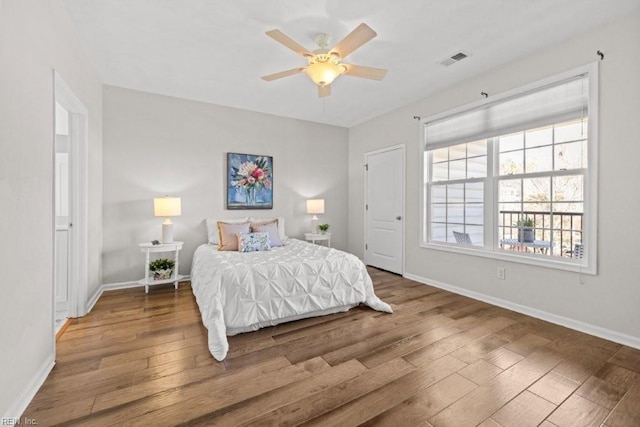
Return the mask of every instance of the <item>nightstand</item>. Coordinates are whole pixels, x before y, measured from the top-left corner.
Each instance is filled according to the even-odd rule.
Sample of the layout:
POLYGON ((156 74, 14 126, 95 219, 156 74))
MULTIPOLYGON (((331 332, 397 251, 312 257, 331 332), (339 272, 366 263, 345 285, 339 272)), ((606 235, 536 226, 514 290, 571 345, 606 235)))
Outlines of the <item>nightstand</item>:
POLYGON ((305 240, 307 241, 315 244, 317 242, 326 241, 328 247, 331 247, 331 233, 319 234, 321 233, 305 233, 305 240))
POLYGON ((175 241, 171 243, 165 243, 157 245, 154 245, 150 243, 143 243, 139 244, 141 252, 145 253, 145 277, 138 282, 145 286, 145 293, 148 293, 149 285, 165 284, 173 282, 176 290, 177 290, 179 281, 185 276, 178 274, 179 270, 179 252, 182 248, 183 242, 175 241), (175 267, 172 277, 168 279, 154 280, 150 275, 149 265, 150 263, 150 253, 161 253, 163 252, 174 252, 175 267))

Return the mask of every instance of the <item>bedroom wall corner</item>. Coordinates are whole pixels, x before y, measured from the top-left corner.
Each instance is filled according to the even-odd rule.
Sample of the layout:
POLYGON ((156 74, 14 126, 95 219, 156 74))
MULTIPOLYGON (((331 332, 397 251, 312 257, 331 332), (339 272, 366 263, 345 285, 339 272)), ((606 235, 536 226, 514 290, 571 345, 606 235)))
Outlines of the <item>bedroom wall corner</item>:
POLYGON ((0 234, 7 243, 0 246, 4 283, 2 293, 3 309, 0 313, 0 333, 3 349, 0 355, 0 414, 7 419, 19 417, 50 371, 54 358, 53 303, 53 170, 54 93, 53 70, 57 71, 70 86, 89 111, 89 221, 92 243, 89 249, 91 287, 97 287, 100 267, 99 251, 102 174, 102 84, 78 37, 62 0, 3 0, 0 6, 0 134, 0 198, 3 204, 0 234))
POLYGON ((104 87, 104 128, 103 267, 102 283, 108 285, 139 280, 144 272, 144 258, 137 244, 161 238, 161 219, 153 216, 153 198, 167 194, 182 197, 182 215, 172 219, 175 228, 174 239, 186 242, 180 256, 180 274, 189 274, 193 253, 198 246, 206 242, 205 218, 267 217, 282 216, 286 218, 286 233, 292 237, 301 238, 310 229, 310 216, 306 214, 306 198, 322 198, 326 199, 326 212, 320 220, 331 224, 332 246, 342 249, 347 248, 347 211, 348 189, 347 161, 348 153, 346 128, 284 118, 266 114, 109 86, 104 87), (270 210, 227 210, 225 205, 226 189, 226 152, 272 155, 274 171, 274 207, 270 210))
POLYGON ((640 205, 635 184, 639 181, 637 160, 640 155, 640 147, 637 143, 638 125, 634 117, 640 109, 640 56, 627 54, 640 50, 640 10, 636 9, 633 13, 592 30, 462 82, 453 87, 349 129, 349 249, 361 255, 363 246, 364 178, 360 165, 365 152, 407 140, 407 150, 405 263, 407 276, 420 277, 448 284, 472 293, 526 307, 532 311, 548 313, 551 318, 567 318, 574 322, 627 337, 629 342, 640 342, 640 312, 637 306, 640 297, 635 256, 640 233, 634 225, 640 205), (420 246, 420 218, 419 195, 423 181, 420 175, 419 124, 411 118, 415 115, 426 117, 477 101, 480 88, 490 93, 501 93, 598 60, 597 49, 606 54, 599 68, 599 152, 589 154, 598 156, 599 179, 598 250, 598 275, 589 275, 424 248, 420 246), (498 266, 507 268, 507 280, 497 280, 496 271, 498 266))

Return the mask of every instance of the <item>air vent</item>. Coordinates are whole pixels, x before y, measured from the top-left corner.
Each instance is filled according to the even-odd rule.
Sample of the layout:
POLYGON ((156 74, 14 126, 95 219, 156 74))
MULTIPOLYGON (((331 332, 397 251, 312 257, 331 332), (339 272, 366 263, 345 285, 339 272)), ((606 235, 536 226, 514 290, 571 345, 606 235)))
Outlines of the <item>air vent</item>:
POLYGON ((466 58, 471 55, 469 53, 461 51, 457 53, 450 56, 450 57, 446 58, 439 62, 441 65, 445 66, 449 66, 466 58))

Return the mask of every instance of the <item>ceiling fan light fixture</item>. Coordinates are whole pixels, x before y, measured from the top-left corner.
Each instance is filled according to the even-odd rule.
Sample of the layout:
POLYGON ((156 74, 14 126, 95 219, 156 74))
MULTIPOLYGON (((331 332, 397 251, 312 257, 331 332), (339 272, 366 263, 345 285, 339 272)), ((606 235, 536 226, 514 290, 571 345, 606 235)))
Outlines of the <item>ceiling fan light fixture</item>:
POLYGON ((362 23, 347 35, 337 44, 328 50, 330 39, 328 35, 324 33, 317 34, 314 39, 319 48, 313 51, 307 49, 277 29, 267 31, 266 35, 305 58, 308 63, 307 67, 299 67, 264 76, 263 80, 270 81, 305 72, 318 87, 318 96, 322 98, 331 95, 331 84, 339 75, 344 74, 351 76, 375 80, 382 80, 386 74, 386 70, 378 68, 360 66, 352 64, 343 64, 339 62, 376 36, 376 32, 367 25, 362 23))
POLYGON ((318 85, 323 86, 330 84, 334 81, 335 78, 343 72, 340 67, 336 64, 329 62, 311 62, 306 69, 307 74, 311 79, 312 81, 318 85))

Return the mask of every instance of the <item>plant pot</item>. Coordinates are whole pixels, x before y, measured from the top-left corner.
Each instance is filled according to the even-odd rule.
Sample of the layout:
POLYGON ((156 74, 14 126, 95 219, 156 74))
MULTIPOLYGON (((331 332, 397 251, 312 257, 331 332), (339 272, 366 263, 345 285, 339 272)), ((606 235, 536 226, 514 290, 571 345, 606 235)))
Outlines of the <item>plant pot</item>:
POLYGON ((166 280, 171 278, 173 274, 173 270, 171 269, 164 269, 166 270, 161 270, 153 271, 153 279, 156 280, 166 280))
POLYGON ((518 230, 518 241, 523 242, 530 243, 534 241, 534 230, 531 228, 522 228, 518 230))

